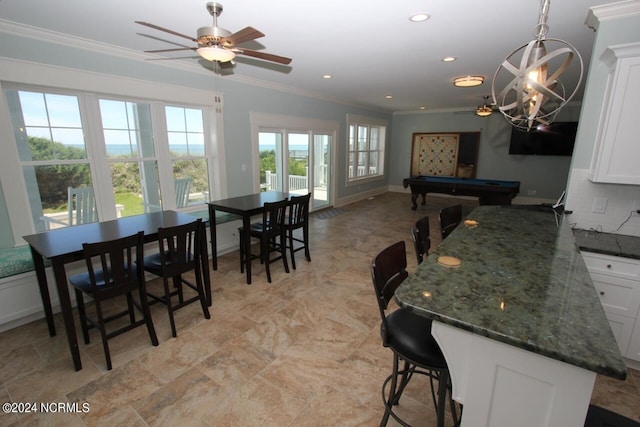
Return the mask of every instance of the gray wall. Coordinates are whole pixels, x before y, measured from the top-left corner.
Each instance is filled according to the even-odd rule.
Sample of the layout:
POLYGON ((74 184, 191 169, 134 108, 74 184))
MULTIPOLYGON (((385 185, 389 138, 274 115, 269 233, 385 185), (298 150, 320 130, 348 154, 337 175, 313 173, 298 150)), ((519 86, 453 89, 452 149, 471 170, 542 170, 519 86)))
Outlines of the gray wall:
MULTIPOLYGON (((402 180, 409 176, 411 157, 412 134, 423 132, 481 132, 476 176, 480 178, 521 181, 520 197, 531 197, 556 200, 565 188, 571 160, 570 156, 508 155, 511 126, 498 111, 486 118, 478 117, 472 112, 448 112, 438 113, 421 112, 412 114, 402 113, 394 113, 391 143, 390 186, 402 185, 402 180)), ((578 121, 579 107, 568 105, 558 114, 557 121, 578 121)))

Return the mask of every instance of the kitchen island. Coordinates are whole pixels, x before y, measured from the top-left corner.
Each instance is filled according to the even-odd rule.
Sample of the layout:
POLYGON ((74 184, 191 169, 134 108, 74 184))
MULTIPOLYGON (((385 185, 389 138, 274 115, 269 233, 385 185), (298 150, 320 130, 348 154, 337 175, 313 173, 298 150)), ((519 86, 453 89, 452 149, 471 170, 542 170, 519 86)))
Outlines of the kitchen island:
POLYGON ((464 405, 462 427, 477 426, 579 427, 583 425, 597 373, 620 379, 626 378, 626 368, 587 270, 566 220, 550 209, 509 206, 480 206, 401 284, 395 295, 400 306, 433 319, 432 333, 443 351, 451 372, 454 398, 464 405), (460 266, 450 267, 442 264, 443 256, 460 260, 460 266))

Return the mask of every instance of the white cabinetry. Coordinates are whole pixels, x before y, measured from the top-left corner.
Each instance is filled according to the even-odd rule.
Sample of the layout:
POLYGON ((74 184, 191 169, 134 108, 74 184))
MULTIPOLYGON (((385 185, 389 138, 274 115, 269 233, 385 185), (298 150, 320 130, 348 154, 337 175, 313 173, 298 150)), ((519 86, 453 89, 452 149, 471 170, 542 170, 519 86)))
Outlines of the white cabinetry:
POLYGON ((594 182, 626 184, 640 184, 640 168, 637 163, 640 158, 640 146, 637 135, 637 121, 640 114, 640 50, 640 43, 633 43, 609 47, 602 55, 601 61, 609 67, 606 90, 603 103, 589 175, 589 179, 594 182))
POLYGON ((612 331, 618 343, 622 355, 630 359, 640 361, 640 318, 638 314, 640 306, 640 260, 611 256, 589 252, 581 252, 584 260, 602 304, 603 308, 611 326, 612 331))

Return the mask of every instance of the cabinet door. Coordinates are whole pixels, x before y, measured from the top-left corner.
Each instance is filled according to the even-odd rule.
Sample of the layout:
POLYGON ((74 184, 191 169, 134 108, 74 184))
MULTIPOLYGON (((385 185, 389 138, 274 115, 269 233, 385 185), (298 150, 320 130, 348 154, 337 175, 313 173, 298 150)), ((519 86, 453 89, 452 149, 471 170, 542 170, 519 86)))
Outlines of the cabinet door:
POLYGON ((595 182, 627 184, 640 184, 640 170, 636 160, 640 158, 640 146, 637 142, 637 119, 640 114, 640 61, 640 43, 635 43, 611 47, 603 54, 602 59, 610 68, 607 86, 596 141, 594 153, 590 169, 589 178, 595 182))
POLYGON ((636 361, 640 361, 640 321, 636 320, 626 353, 621 353, 628 358, 636 361))
POLYGON ((621 355, 627 355, 634 328, 635 319, 610 313, 605 313, 610 325, 613 334, 619 347, 621 355))

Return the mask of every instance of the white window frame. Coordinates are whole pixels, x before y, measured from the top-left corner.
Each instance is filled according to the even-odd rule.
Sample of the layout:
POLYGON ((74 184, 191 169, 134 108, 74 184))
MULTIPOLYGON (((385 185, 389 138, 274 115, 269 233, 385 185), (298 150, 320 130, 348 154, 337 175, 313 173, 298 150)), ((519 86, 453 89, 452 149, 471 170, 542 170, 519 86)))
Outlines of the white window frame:
POLYGON ((346 139, 345 178, 347 187, 365 182, 378 180, 384 178, 385 174, 385 156, 386 138, 388 123, 386 120, 374 118, 351 114, 347 114, 347 120, 346 139), (354 146, 355 150, 351 150, 349 141, 350 137, 350 128, 355 125, 356 131, 360 125, 368 128, 367 135, 366 150, 358 150, 357 134, 354 146), (352 153, 355 161, 354 168, 361 166, 365 167, 365 175, 357 176, 357 171, 354 177, 350 177, 350 159, 352 153), (371 127, 379 128, 378 143, 378 150, 372 150, 370 146, 371 127), (374 173, 368 161, 372 152, 376 152, 378 156, 378 161, 374 173), (367 160, 364 165, 358 165, 358 153, 365 152, 367 160))
MULTIPOLYGON (((92 95, 98 97, 100 93, 109 98, 123 98, 138 102, 160 103, 170 105, 182 105, 205 109, 205 127, 208 140, 210 196, 211 200, 226 197, 226 171, 224 146, 222 142, 223 131, 222 126, 223 97, 220 93, 211 91, 172 85, 41 64, 28 63, 0 58, 0 69, 3 79, 0 83, 0 92, 6 87, 22 90, 36 90, 46 92, 68 92, 73 94, 84 93, 88 97, 92 95)), ((7 143, 3 154, 0 158, 0 176, 15 243, 19 245, 25 243, 21 236, 36 232, 31 217, 23 214, 30 207, 21 172, 6 100, 2 99, 0 103, 0 138, 7 143)), ((113 213, 98 210, 101 220, 115 219, 115 205, 110 202, 113 213)), ((101 130, 89 125, 89 138, 96 139, 101 130)), ((99 110, 89 112, 88 116, 99 122, 99 110)), ((96 183, 100 185, 105 178, 96 177, 96 183)), ((172 175, 161 177, 162 181, 172 179, 172 175)))

